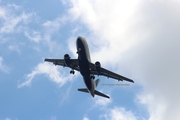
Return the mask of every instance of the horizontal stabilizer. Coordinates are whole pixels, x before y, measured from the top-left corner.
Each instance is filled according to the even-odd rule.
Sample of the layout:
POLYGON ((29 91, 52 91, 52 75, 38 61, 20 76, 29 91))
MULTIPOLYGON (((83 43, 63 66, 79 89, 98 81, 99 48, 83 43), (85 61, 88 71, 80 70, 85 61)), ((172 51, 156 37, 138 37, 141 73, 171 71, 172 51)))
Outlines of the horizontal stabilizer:
MULTIPOLYGON (((110 97, 96 90, 94 92, 95 95, 101 96, 106 98, 110 98, 110 97)), ((78 91, 89 93, 89 91, 85 88, 79 88, 78 91)))
POLYGON ((79 88, 78 91, 89 93, 87 89, 85 88, 79 88))
POLYGON ((95 89, 94 94, 107 98, 111 98, 110 97, 96 90, 95 89))

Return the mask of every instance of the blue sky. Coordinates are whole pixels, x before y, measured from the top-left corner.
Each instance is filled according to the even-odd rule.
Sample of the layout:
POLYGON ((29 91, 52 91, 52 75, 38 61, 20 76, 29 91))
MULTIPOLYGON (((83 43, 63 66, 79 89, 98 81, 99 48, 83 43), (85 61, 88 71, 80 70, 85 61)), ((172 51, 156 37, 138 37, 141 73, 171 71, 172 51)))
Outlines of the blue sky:
POLYGON ((180 59, 179 49, 180 41, 180 14, 180 0, 155 1, 149 0, 145 1, 141 0, 129 0, 125 1, 121 0, 114 1, 104 0, 95 1, 91 0, 46 0, 32 1, 20 0, 16 1, 10 0, 0 0, 0 97, 0 120, 50 120, 69 119, 92 120, 96 119, 103 120, 167 120, 171 119, 175 120, 179 118, 180 106, 179 83, 180 59), (78 36, 82 36, 86 38, 90 49, 92 62, 100 61, 102 66, 108 69, 133 79, 136 83, 121 82, 101 76, 101 80, 97 89, 106 94, 110 95, 111 99, 107 99, 96 96, 93 99, 90 94, 78 92, 77 89, 85 87, 81 76, 77 71, 74 76, 69 74, 70 69, 44 62, 44 58, 63 58, 64 54, 68 53, 73 58, 77 58, 75 42, 78 36), (129 84, 129 86, 106 86, 103 84, 129 84))

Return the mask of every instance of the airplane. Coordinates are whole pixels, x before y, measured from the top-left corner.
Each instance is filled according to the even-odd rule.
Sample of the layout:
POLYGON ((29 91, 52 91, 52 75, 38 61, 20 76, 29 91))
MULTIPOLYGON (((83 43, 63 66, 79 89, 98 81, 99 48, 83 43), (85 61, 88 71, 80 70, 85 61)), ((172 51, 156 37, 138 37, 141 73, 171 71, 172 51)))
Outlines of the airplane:
POLYGON ((71 59, 69 55, 70 54, 65 54, 64 57, 64 59, 47 59, 46 57, 45 61, 50 62, 51 62, 55 65, 59 65, 64 67, 68 67, 71 68, 70 73, 70 74, 74 74, 76 72, 73 70, 79 71, 81 74, 83 78, 86 88, 79 88, 78 91, 89 93, 94 97, 96 95, 107 98, 111 98, 110 97, 96 90, 96 86, 97 88, 99 81, 100 83, 100 79, 95 80, 95 75, 101 76, 99 75, 105 76, 109 78, 117 79, 119 81, 123 81, 123 80, 134 83, 134 81, 133 80, 120 75, 110 71, 102 67, 99 61, 95 62, 95 64, 91 62, 91 60, 88 45, 85 38, 80 36, 79 36, 76 41, 76 45, 77 49, 78 59, 71 59))

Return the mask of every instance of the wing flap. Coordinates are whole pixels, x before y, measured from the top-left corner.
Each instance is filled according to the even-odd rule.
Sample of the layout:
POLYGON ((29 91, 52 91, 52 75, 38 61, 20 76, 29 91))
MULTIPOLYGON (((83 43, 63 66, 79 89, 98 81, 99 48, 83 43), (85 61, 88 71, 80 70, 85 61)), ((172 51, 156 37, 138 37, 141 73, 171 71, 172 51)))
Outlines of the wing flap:
POLYGON ((124 80, 127 81, 135 83, 134 82, 133 80, 123 76, 110 71, 103 68, 101 68, 101 74, 106 76, 112 78, 122 81, 124 80))
POLYGON ((110 78, 116 79, 122 81, 124 80, 129 82, 133 82, 134 84, 134 81, 133 80, 123 76, 110 71, 102 67, 101 68, 101 72, 102 73, 98 74, 95 67, 95 64, 91 63, 89 64, 91 65, 89 65, 91 69, 90 73, 96 75, 102 75, 107 77, 110 78))

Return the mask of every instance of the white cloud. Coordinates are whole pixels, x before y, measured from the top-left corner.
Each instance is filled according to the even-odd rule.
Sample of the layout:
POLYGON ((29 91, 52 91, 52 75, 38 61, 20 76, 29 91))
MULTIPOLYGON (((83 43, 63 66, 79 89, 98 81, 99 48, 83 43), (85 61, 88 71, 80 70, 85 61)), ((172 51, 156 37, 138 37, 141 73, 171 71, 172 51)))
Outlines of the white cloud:
POLYGON ((30 18, 33 14, 22 13, 21 15, 17 16, 12 15, 8 13, 5 13, 9 15, 5 16, 5 18, 2 24, 2 26, 0 30, 1 35, 3 33, 8 33, 19 32, 17 31, 21 29, 20 27, 22 26, 19 26, 19 23, 23 23, 26 24, 29 20, 30 18))
POLYGON ((105 97, 95 96, 94 100, 96 105, 99 106, 106 106, 112 102, 112 97, 111 99, 103 98, 105 97))
POLYGON ((5 16, 5 9, 1 7, 0 8, 0 18, 4 18, 5 16))
POLYGON ((100 119, 101 118, 108 120, 136 120, 136 118, 131 111, 127 111, 123 108, 116 107, 112 109, 110 109, 105 113, 107 114, 100 115, 100 119))
POLYGON ((61 87, 63 85, 67 82, 71 80, 72 80, 72 76, 68 75, 70 76, 67 76, 63 74, 58 71, 58 66, 55 66, 51 64, 44 62, 45 63, 40 63, 36 66, 32 72, 26 75, 26 79, 27 79, 25 82, 18 84, 18 88, 21 88, 22 87, 31 85, 31 83, 33 79, 36 75, 44 74, 49 75, 47 76, 51 79, 50 80, 56 83, 61 87))
POLYGON ((3 59, 4 58, 0 57, 0 70, 6 73, 10 72, 9 71, 9 68, 5 65, 3 63, 3 59))
POLYGON ((50 20, 45 22, 44 24, 43 22, 43 26, 46 28, 47 32, 53 34, 51 33, 57 32, 60 28, 61 25, 63 21, 62 22, 62 18, 58 18, 60 17, 56 18, 55 20, 51 21, 50 20))
POLYGON ((174 2, 168 1, 166 2, 152 2, 144 3, 144 10, 141 16, 144 16, 143 24, 144 29, 150 31, 150 35, 146 37, 146 42, 142 43, 138 46, 134 48, 134 52, 132 51, 133 56, 129 57, 125 60, 129 63, 129 69, 133 70, 136 77, 143 86, 144 90, 140 96, 140 98, 144 100, 144 104, 146 105, 150 115, 150 120, 154 120, 158 118, 161 120, 166 120, 179 118, 180 116, 177 111, 179 111, 180 105, 178 102, 180 100, 180 96, 176 94, 179 89, 178 84, 180 84, 179 77, 180 66, 179 62, 180 60, 179 49, 180 41, 179 43, 180 36, 178 31, 180 31, 180 16, 175 13, 179 10, 180 4, 174 2), (150 93, 150 98, 148 97, 150 93))
POLYGON ((25 31, 24 35, 25 33, 25 35, 28 39, 37 43, 42 39, 41 37, 41 33, 33 30, 31 33, 30 33, 26 31, 25 31))
POLYGON ((62 46, 58 44, 54 41, 53 42, 52 38, 55 33, 61 34, 59 32, 59 30, 63 24, 67 21, 67 18, 65 17, 58 17, 53 20, 49 20, 45 22, 42 24, 43 28, 43 32, 41 36, 43 40, 42 43, 43 41, 43 45, 45 42, 45 46, 46 44, 49 48, 50 52, 58 51, 62 51, 60 50, 63 49, 63 46, 62 46))
MULTIPOLYGON (((36 43, 42 43, 42 45, 48 46, 51 53, 52 51, 61 51, 61 49, 63 49, 61 45, 59 45, 53 40, 53 36, 56 33, 60 34, 59 29, 60 31, 61 26, 67 21, 67 17, 66 16, 58 17, 52 20, 47 20, 47 21, 43 23, 39 21, 38 17, 35 12, 27 12, 22 9, 24 8, 15 4, 6 4, 8 5, 0 6, 0 21, 1 19, 0 28, 0 38, 4 40, 5 41, 7 41, 7 35, 5 40, 5 35, 7 34, 20 33, 24 33, 25 37, 30 40, 36 43), (39 24, 37 25, 41 27, 41 29, 37 31, 37 27, 36 29, 32 28, 34 26, 29 27, 29 23, 39 24)), ((17 49, 10 47, 11 49, 16 50, 18 50, 17 49)), ((8 38, 13 39, 15 38, 10 38, 10 36, 8 36, 8 38)))
POLYGON ((74 18, 76 20, 83 22, 90 30, 92 34, 91 34, 85 37, 91 39, 87 40, 92 42, 94 46, 91 46, 93 52, 93 56, 95 56, 100 61, 105 62, 113 60, 117 55, 116 54, 112 54, 108 51, 114 51, 118 52, 119 57, 122 53, 124 51, 136 44, 138 43, 138 40, 134 40, 134 38, 131 38, 135 35, 132 32, 130 37, 128 33, 127 32, 133 24, 134 25, 137 19, 134 18, 134 14, 138 8, 138 4, 141 0, 135 1, 131 0, 125 1, 120 0, 116 1, 107 1, 109 0, 101 1, 95 1, 83 0, 85 1, 77 0, 73 0, 71 1, 73 5, 69 12, 74 18), (108 58, 104 59, 98 56, 100 55, 98 54, 109 56, 108 58))
POLYGON ((164 114, 167 109, 166 100, 160 98, 156 99, 154 95, 145 93, 142 95, 138 95, 137 98, 138 98, 138 102, 142 104, 147 105, 148 113, 149 111, 150 116, 149 120, 163 120, 164 118, 163 119, 164 114))
POLYGON ((125 1, 120 0, 116 1, 101 0, 97 1, 79 0, 71 0, 72 7, 70 8, 69 13, 74 17, 71 19, 79 21, 87 27, 90 31, 86 37, 89 43, 91 51, 93 51, 92 58, 99 60, 106 65, 107 62, 112 67, 119 69, 119 73, 126 73, 128 68, 128 73, 135 80, 135 84, 143 85, 143 91, 138 97, 142 104, 146 106, 149 113, 149 120, 157 119, 155 118, 166 120, 180 118, 178 113, 180 106, 180 102, 179 104, 180 96, 176 94, 179 89, 179 83, 180 75, 179 77, 180 65, 179 63, 180 59, 179 49, 180 41, 179 43, 180 35, 179 33, 180 29, 180 15, 176 13, 180 10, 180 3, 177 1, 151 1, 153 0, 145 1, 135 1, 131 0, 125 1), (109 56, 105 59, 101 56, 109 56))
POLYGON ((68 40, 68 47, 71 52, 72 50, 73 56, 71 57, 77 57, 77 52, 76 54, 77 48, 76 47, 75 40, 77 39, 77 35, 76 37, 74 36, 75 37, 70 37, 68 40))
POLYGON ((89 118, 85 117, 84 116, 83 120, 89 120, 89 118))
POLYGON ((23 32, 24 28, 25 30, 26 28, 25 26, 30 22, 31 22, 33 16, 35 20, 35 13, 32 12, 30 13, 23 12, 21 7, 15 4, 6 4, 8 5, 0 6, 0 21, 1 19, 0 28, 0 36, 2 36, 6 34, 10 34, 14 33, 23 32))

